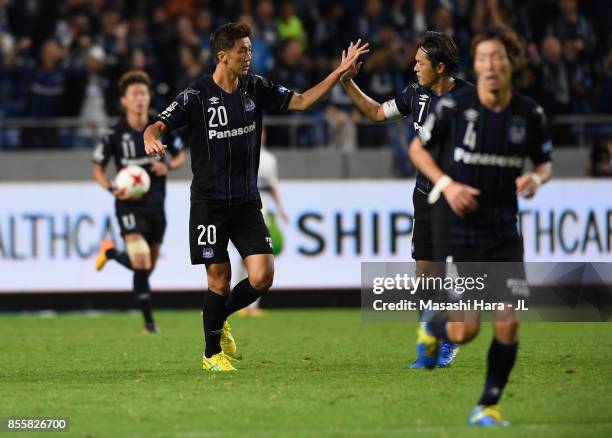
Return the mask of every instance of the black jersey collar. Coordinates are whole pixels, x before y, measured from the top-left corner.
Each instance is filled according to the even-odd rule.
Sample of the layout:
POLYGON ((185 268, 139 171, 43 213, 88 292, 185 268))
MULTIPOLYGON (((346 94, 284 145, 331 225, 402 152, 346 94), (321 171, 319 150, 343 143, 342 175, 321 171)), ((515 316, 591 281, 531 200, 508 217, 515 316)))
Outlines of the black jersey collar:
POLYGON ((237 89, 232 93, 228 93, 219 86, 214 80, 212 75, 208 75, 203 78, 203 82, 207 85, 212 89, 224 94, 231 95, 241 90, 245 90, 247 88, 248 80, 248 75, 238 76, 239 82, 237 89))

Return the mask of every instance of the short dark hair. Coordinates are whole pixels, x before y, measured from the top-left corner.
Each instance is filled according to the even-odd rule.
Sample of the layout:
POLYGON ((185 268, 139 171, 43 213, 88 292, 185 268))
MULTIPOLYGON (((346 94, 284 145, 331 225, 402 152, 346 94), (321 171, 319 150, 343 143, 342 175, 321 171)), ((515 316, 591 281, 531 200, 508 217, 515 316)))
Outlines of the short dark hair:
POLYGON ((470 52, 472 59, 474 59, 476 48, 481 42, 491 40, 498 40, 505 48, 512 67, 513 72, 520 72, 523 68, 525 63, 524 56, 524 44, 521 38, 512 29, 501 27, 491 27, 478 34, 472 39, 470 52))
POLYGON ((424 51, 434 67, 439 63, 443 63, 445 67, 445 73, 450 76, 456 73, 459 67, 459 54, 458 49, 453 39, 449 36, 441 32, 427 31, 422 38, 417 46, 417 51, 419 48, 424 51))
POLYGON ((128 87, 133 84, 145 84, 150 90, 151 84, 150 79, 147 73, 141 70, 132 70, 125 73, 120 77, 119 82, 120 95, 124 96, 126 92, 128 87))
POLYGON ((246 23, 234 23, 230 22, 217 28, 211 35, 210 40, 210 45, 214 58, 215 62, 218 62, 218 52, 231 49, 234 45, 235 41, 246 37, 251 38, 252 32, 251 28, 246 23))

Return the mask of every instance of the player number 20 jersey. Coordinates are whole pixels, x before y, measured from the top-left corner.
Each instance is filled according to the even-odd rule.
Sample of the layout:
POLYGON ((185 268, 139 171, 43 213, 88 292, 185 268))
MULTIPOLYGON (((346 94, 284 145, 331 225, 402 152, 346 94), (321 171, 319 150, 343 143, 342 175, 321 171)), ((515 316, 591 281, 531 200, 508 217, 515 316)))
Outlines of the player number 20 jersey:
POLYGON ((185 127, 189 138, 188 142, 191 153, 191 164, 193 176, 191 191, 192 202, 218 202, 230 205, 261 200, 257 186, 263 110, 284 111, 288 108, 293 92, 280 85, 275 84, 260 76, 250 74, 240 78, 238 86, 233 93, 228 93, 215 83, 212 76, 205 76, 180 93, 176 98, 158 117, 171 131, 185 127))

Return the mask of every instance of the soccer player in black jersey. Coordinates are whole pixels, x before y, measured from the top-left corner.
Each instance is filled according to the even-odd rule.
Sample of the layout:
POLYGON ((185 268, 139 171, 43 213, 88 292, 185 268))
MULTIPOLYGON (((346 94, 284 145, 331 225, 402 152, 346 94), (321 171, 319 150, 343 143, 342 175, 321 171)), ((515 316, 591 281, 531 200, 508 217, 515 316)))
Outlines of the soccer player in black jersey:
MULTIPOLYGON (((552 144, 549 139, 544 112, 536 102, 512 91, 512 77, 522 64, 523 47, 517 35, 510 30, 494 29, 475 37, 472 43, 473 66, 478 79, 475 90, 468 88, 439 103, 436 111, 431 113, 410 148, 410 156, 417 167, 434 185, 427 200, 433 204, 434 240, 434 259, 442 262, 453 260, 461 271, 464 262, 478 262, 488 277, 503 277, 501 282, 485 291, 496 296, 496 303, 516 303, 517 294, 528 295, 524 274, 522 238, 518 232, 517 196, 533 197, 540 185, 548 181, 552 176, 551 155, 552 144), (501 269, 480 262, 513 262, 511 272, 495 272, 501 269), (523 167, 527 157, 533 162, 533 171, 524 172, 523 167), (433 147, 440 148, 435 158, 427 150, 433 147)), ((470 424, 482 426, 500 426, 509 424, 502 420, 497 405, 515 362, 518 346, 518 320, 514 308, 497 308, 494 314, 494 335, 489 352, 485 386, 479 402, 470 417, 470 424)), ((461 345, 476 337, 480 326, 477 313, 472 310, 462 314, 460 321, 452 317, 450 322, 440 315, 421 325, 418 333, 417 352, 428 368, 434 367, 441 339, 448 339, 461 345)))
POLYGON ((93 158, 93 177, 103 188, 109 190, 115 197, 115 209, 126 251, 119 253, 112 240, 101 241, 100 251, 96 260, 96 269, 101 270, 108 259, 113 259, 133 272, 133 291, 141 309, 145 322, 145 332, 157 334, 158 330, 153 318, 149 277, 158 259, 166 225, 164 206, 166 179, 167 172, 181 167, 185 162, 185 155, 182 149, 182 142, 178 136, 167 137, 171 158, 169 163, 162 159, 147 156, 142 135, 143 129, 154 120, 149 116, 150 92, 150 80, 147 74, 141 71, 129 71, 120 78, 119 85, 121 96, 121 103, 125 114, 96 147, 93 158), (148 172, 151 182, 149 191, 140 199, 133 200, 120 190, 113 187, 105 172, 106 166, 112 158, 117 170, 128 165, 137 165, 142 167, 148 172))
POLYGON ((190 230, 191 263, 206 265, 208 284, 203 306, 203 319, 205 342, 203 369, 213 371, 230 371, 235 370, 229 359, 236 356, 236 348, 226 320, 228 316, 253 302, 271 287, 274 271, 271 240, 261 212, 261 203, 257 183, 263 111, 307 110, 323 97, 360 56, 368 51, 367 44, 351 44, 341 65, 320 83, 300 94, 249 72, 252 59, 250 29, 246 24, 227 23, 211 34, 211 49, 217 62, 214 73, 201 78, 178 95, 173 103, 159 115, 159 120, 145 130, 144 137, 146 150, 151 155, 163 155, 166 147, 160 138, 166 132, 186 127, 189 137, 193 176, 191 189, 190 230), (232 241, 247 265, 248 278, 238 283, 230 293, 231 271, 227 249, 228 240, 232 241))
MULTIPOLYGON (((376 102, 364 93, 352 80, 359 70, 361 63, 355 64, 351 70, 343 75, 341 82, 350 97, 365 116, 371 121, 381 122, 410 116, 412 123, 409 132, 409 141, 411 141, 419 130, 430 112, 434 110, 440 99, 450 93, 454 93, 473 85, 453 76, 458 69, 459 59, 458 50, 452 38, 444 33, 428 31, 424 35, 417 48, 414 70, 418 81, 407 86, 396 98, 383 103, 376 102)), ((416 182, 413 194, 414 217, 412 235, 412 255, 416 262, 416 276, 431 275, 434 268, 431 214, 431 208, 427 201, 427 197, 432 187, 431 182, 417 170, 416 182)), ((449 367, 456 355, 458 345, 445 340, 442 344, 436 367, 449 367)), ((407 367, 411 368, 421 368, 425 366, 417 360, 407 367)))

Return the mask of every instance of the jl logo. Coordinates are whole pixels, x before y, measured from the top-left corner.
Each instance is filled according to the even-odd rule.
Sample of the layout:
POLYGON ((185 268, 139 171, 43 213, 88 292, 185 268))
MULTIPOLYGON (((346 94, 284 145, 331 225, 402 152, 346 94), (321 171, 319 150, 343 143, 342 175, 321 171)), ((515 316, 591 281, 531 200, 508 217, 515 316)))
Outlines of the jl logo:
POLYGON ((204 248, 203 251, 203 257, 207 259, 209 259, 213 257, 214 256, 214 252, 212 248, 204 248))
POLYGON ((273 246, 272 239, 271 237, 267 237, 265 238, 267 243, 268 243, 271 249, 273 246))

